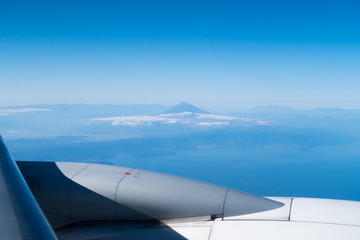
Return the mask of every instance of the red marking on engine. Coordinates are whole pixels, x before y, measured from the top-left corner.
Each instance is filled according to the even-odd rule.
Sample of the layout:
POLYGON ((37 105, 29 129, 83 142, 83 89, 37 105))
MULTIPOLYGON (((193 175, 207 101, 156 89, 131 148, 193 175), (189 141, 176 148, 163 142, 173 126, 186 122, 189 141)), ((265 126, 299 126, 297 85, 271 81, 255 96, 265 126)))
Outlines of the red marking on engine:
POLYGON ((130 172, 126 172, 123 174, 127 175, 131 175, 131 173, 130 172))

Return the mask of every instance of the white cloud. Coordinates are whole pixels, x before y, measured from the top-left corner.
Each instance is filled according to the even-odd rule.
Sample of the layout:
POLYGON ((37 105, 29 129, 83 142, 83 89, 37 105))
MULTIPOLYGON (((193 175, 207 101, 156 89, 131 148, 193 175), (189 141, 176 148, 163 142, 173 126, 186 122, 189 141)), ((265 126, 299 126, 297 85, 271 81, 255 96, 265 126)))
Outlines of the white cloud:
POLYGON ((166 114, 162 114, 155 116, 124 116, 104 118, 95 118, 89 120, 96 121, 106 121, 110 122, 114 126, 130 126, 132 127, 148 125, 152 125, 156 123, 161 124, 192 124, 200 126, 224 126, 229 124, 234 121, 248 122, 252 122, 259 125, 268 125, 268 122, 256 119, 242 118, 230 116, 211 114, 194 114, 190 112, 181 112, 183 113, 166 114))
POLYGON ((199 119, 209 119, 222 120, 235 121, 252 122, 253 122, 259 125, 269 125, 269 123, 270 122, 261 120, 248 118, 236 117, 223 115, 209 114, 195 114, 197 115, 196 118, 199 119))
POLYGON ((196 118, 201 119, 208 119, 225 120, 238 120, 241 119, 236 117, 230 116, 221 115, 211 114, 202 114, 198 113, 196 117, 196 118))
POLYGON ((37 112, 41 112, 52 111, 48 109, 32 108, 22 108, 20 109, 0 109, 0 116, 9 115, 15 113, 24 113, 37 112))
POLYGON ((182 112, 180 113, 173 113, 165 114, 161 114, 158 116, 167 117, 175 117, 184 116, 188 116, 194 114, 191 112, 182 112))
POLYGON ((8 132, 8 133, 17 134, 30 134, 30 132, 23 131, 11 130, 9 131, 8 132))
POLYGON ((170 118, 155 116, 126 116, 124 117, 118 117, 102 118, 98 118, 92 119, 90 120, 97 121, 111 121, 113 126, 132 126, 153 125, 151 124, 156 123, 173 124, 178 122, 181 120, 174 118, 170 118))
POLYGON ((267 126, 269 125, 269 122, 267 121, 260 120, 256 120, 256 122, 258 125, 267 126))
POLYGON ((229 122, 201 122, 196 125, 203 126, 219 126, 228 125, 231 123, 229 122))

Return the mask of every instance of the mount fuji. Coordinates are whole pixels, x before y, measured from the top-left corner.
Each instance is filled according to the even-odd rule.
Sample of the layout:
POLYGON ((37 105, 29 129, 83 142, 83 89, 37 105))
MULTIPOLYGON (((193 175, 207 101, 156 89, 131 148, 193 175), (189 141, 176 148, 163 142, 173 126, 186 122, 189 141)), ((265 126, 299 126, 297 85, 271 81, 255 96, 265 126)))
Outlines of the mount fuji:
POLYGON ((161 113, 154 116, 120 116, 101 118, 94 118, 89 120, 94 121, 101 121, 110 122, 114 126, 126 126, 133 127, 153 125, 172 124, 178 124, 191 126, 206 127, 216 127, 232 125, 268 125, 268 122, 255 119, 237 117, 224 115, 212 114, 205 111, 187 102, 182 102, 161 113))
POLYGON ((205 114, 209 113, 187 102, 180 102, 180 103, 174 106, 168 110, 164 112, 164 114, 168 114, 181 113, 185 112, 198 113, 205 114))

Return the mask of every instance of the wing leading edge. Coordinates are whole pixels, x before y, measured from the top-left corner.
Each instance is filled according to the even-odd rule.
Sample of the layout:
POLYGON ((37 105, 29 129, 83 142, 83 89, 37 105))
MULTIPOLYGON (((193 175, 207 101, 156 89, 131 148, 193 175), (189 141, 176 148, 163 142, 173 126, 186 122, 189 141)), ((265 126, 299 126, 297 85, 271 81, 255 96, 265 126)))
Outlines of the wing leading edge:
POLYGON ((1 136, 0 137, 0 202, 0 239, 25 240, 45 239, 50 240, 56 240, 57 238, 39 207, 23 177, 5 145, 1 136))

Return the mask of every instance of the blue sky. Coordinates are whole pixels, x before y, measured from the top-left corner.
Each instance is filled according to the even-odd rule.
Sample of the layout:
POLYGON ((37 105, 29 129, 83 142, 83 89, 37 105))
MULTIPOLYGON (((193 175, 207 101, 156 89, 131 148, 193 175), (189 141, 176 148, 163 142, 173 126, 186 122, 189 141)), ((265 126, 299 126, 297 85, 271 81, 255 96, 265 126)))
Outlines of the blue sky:
POLYGON ((300 108, 329 107, 360 108, 360 1, 273 1, 269 0, 229 1, 129 1, 88 0, 80 1, 16 1, 0 2, 0 106, 46 103, 111 103, 115 104, 148 103, 174 104, 183 100, 199 105, 211 105, 241 107, 250 107, 262 105, 276 105, 300 108))

